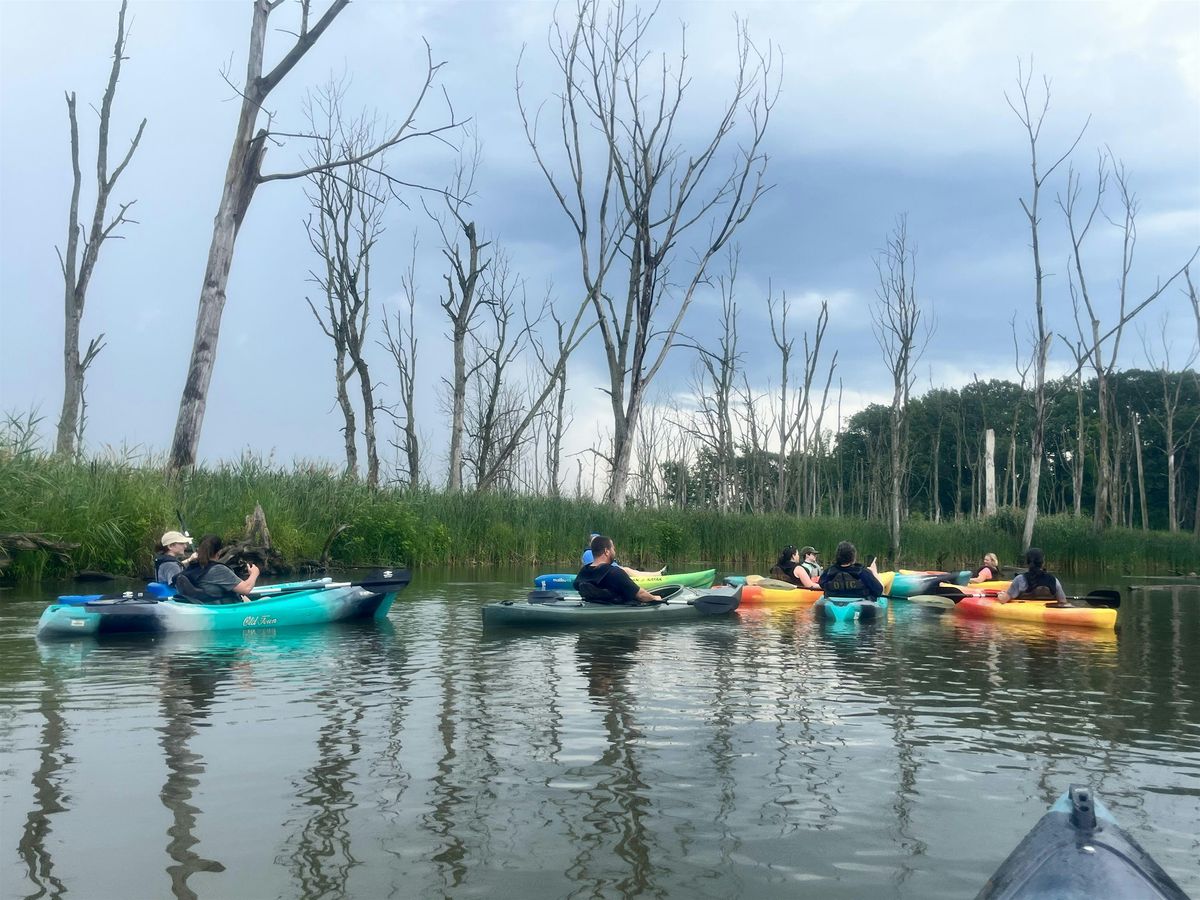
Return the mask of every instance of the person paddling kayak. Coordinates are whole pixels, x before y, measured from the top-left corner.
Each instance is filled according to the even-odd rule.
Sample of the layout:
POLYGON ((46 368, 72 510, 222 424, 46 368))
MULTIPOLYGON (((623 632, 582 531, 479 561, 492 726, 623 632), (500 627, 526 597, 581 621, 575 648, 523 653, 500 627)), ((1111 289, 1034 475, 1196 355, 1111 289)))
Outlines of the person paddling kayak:
MULTIPOLYGON (((665 572, 666 566, 658 570, 638 570, 631 567, 624 566, 614 559, 611 563, 622 569, 632 578, 646 578, 660 575, 665 572)), ((590 545, 582 552, 581 561, 584 565, 590 565, 594 560, 593 550, 590 545)), ((603 536, 598 533, 591 533, 589 539, 591 541, 598 537, 603 536)))
POLYGON ((592 538, 589 548, 593 560, 581 569, 574 582, 574 586, 585 601, 602 604, 625 605, 659 602, 659 598, 637 585, 626 571, 615 563, 615 545, 611 538, 598 534, 592 538))
POLYGON ((154 560, 154 580, 170 587, 174 585, 174 580, 195 557, 194 553, 185 559, 191 540, 190 536, 182 532, 171 530, 163 534, 160 543, 160 548, 156 553, 154 560))
POLYGON ((770 571, 770 577, 807 589, 818 589, 817 579, 820 574, 820 568, 816 561, 816 549, 808 545, 799 551, 793 545, 788 545, 781 551, 776 564, 770 571))
POLYGON ((996 599, 1000 603, 1007 603, 1013 600, 1027 600, 1031 599, 1048 600, 1056 600, 1061 604, 1066 604, 1066 595, 1060 581, 1053 574, 1046 572, 1044 554, 1041 549, 1030 547, 1026 554, 1027 571, 1016 576, 1007 589, 999 593, 996 599))
POLYGON ((203 537, 198 545, 195 564, 185 572, 175 576, 175 585, 180 595, 196 602, 218 603, 225 602, 239 602, 251 599, 249 595, 254 588, 260 573, 258 566, 253 563, 248 564, 249 577, 242 579, 227 566, 215 560, 224 545, 219 536, 211 534, 203 537))
POLYGON ((993 553, 989 552, 983 556, 982 565, 973 572, 968 583, 978 583, 988 581, 998 580, 1002 577, 1000 565, 997 556, 993 553))
POLYGON ((827 568, 820 576, 819 584, 827 597, 848 597, 874 599, 880 597, 884 592, 875 567, 874 560, 866 567, 856 561, 857 552, 855 545, 848 541, 842 541, 836 548, 834 565, 827 568))

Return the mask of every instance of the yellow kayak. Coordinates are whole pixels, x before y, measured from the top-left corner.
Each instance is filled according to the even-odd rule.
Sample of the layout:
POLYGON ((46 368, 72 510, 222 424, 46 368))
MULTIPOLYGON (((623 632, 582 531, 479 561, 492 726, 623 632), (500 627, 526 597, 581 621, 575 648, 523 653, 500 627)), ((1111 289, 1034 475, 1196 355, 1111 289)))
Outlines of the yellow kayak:
POLYGON ((807 605, 813 603, 824 594, 820 589, 812 590, 795 587, 789 588, 765 587, 758 584, 751 585, 747 584, 742 589, 742 605, 775 604, 807 605))
POLYGON ((1111 630, 1115 629, 1118 610, 1111 608, 1087 606, 1057 606, 1054 601, 1031 600, 1016 600, 1006 603, 1000 603, 994 599, 986 597, 965 597, 954 606, 956 612, 967 617, 998 619, 1056 625, 1066 625, 1111 630))

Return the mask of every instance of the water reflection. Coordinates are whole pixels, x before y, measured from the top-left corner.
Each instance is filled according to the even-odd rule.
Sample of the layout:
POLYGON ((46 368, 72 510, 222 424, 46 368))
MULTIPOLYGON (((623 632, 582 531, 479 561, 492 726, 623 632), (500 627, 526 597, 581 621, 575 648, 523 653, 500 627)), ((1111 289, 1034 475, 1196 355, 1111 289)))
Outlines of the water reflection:
POLYGON ((69 730, 61 709, 62 683, 52 672, 39 696, 39 712, 44 719, 39 738, 38 765, 32 774, 33 806, 28 813, 18 846, 18 853, 25 865, 28 879, 37 888, 25 898, 60 897, 65 893, 65 887, 54 871, 54 862, 46 841, 52 830, 52 816, 67 812, 64 769, 71 761, 65 750, 69 730))
POLYGON ((585 791, 587 808, 578 822, 568 821, 568 836, 579 848, 565 875, 578 886, 569 896, 591 896, 612 888, 621 896, 646 895, 663 896, 663 890, 654 884, 656 875, 669 875, 669 864, 665 856, 657 851, 655 837, 646 823, 650 811, 649 790, 641 771, 638 746, 643 736, 633 712, 631 691, 652 689, 649 682, 633 686, 629 678, 637 662, 642 639, 638 632, 581 632, 575 642, 576 665, 585 681, 587 695, 600 713, 607 742, 598 762, 575 774, 593 783, 585 791), (606 871, 610 852, 623 864, 617 872, 606 871))
POLYGON ((187 882, 196 873, 218 873, 226 870, 222 863, 202 856, 192 849, 199 843, 195 830, 200 809, 191 802, 205 770, 204 757, 189 746, 210 714, 220 685, 234 676, 235 669, 245 666, 236 649, 227 647, 218 649, 168 652, 160 661, 160 705, 163 723, 158 729, 168 774, 160 793, 162 803, 172 815, 166 850, 173 863, 166 867, 173 895, 181 900, 194 900, 199 895, 187 882))

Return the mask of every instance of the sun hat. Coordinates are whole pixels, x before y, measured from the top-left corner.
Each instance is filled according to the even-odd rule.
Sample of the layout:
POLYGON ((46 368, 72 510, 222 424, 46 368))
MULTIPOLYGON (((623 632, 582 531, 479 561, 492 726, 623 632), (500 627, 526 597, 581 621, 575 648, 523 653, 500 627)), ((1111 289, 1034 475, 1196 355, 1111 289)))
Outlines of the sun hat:
POLYGON ((187 544, 191 542, 190 536, 180 532, 172 530, 163 534, 160 542, 162 546, 166 547, 176 543, 180 543, 187 544))

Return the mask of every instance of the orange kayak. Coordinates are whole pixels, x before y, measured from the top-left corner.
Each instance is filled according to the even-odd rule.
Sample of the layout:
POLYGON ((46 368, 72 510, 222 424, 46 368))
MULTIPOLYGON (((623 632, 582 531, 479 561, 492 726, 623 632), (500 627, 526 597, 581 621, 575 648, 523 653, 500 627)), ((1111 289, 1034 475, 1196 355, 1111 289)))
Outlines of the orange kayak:
POLYGON ((990 597, 968 596, 958 601, 954 608, 957 613, 974 618, 985 618, 1058 625, 1067 625, 1112 630, 1116 628, 1117 609, 1087 606, 1079 607, 1073 606, 1059 607, 1052 601, 1030 600, 1016 600, 1003 604, 990 597))
POLYGON ((805 605, 812 604, 824 594, 820 589, 812 590, 801 588, 771 588, 747 584, 742 589, 742 605, 775 604, 805 605))

